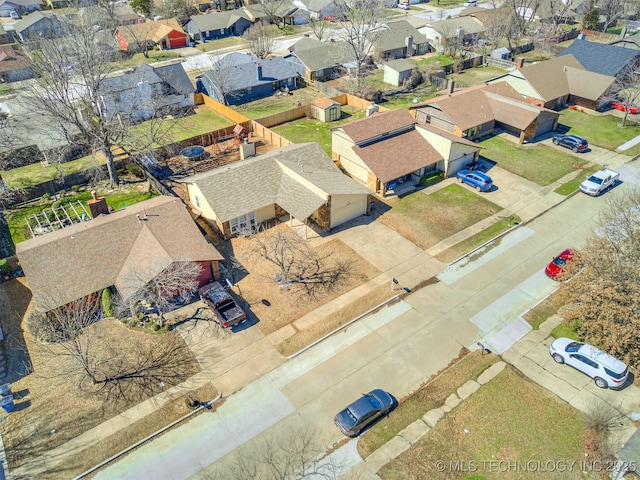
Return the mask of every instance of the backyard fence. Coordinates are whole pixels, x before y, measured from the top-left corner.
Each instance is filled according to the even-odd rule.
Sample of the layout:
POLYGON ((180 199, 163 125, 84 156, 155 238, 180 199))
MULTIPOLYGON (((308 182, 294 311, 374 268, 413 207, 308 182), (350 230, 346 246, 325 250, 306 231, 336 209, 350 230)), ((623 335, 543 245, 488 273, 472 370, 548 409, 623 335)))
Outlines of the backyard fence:
POLYGON ((498 67, 507 70, 515 67, 515 62, 509 60, 501 59, 494 58, 489 56, 485 56, 484 59, 486 65, 498 67))
POLYGON ((250 121, 249 118, 234 110, 224 105, 212 98, 202 93, 195 93, 195 103, 199 105, 203 104, 217 113, 235 123, 241 123, 250 121))
POLYGON ((272 115, 254 120, 256 122, 265 127, 270 127, 278 125, 301 118, 305 117, 307 114, 307 106, 294 107, 285 111, 272 115))
POLYGON ((267 141, 278 147, 288 146, 293 144, 293 143, 269 129, 269 128, 262 125, 256 121, 252 121, 252 129, 253 133, 263 138, 267 141))
POLYGON ((338 96, 344 93, 337 89, 323 82, 316 81, 312 81, 313 88, 326 95, 332 97, 338 96))

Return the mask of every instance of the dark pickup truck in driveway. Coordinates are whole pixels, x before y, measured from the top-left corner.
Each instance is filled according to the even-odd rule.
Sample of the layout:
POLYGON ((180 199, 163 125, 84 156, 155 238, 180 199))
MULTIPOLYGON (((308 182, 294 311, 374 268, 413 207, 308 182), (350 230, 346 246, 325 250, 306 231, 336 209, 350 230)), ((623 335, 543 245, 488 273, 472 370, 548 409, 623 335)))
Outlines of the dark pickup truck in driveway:
POLYGON ((198 292, 201 298, 204 302, 215 314, 220 324, 225 328, 231 327, 246 320, 247 316, 240 306, 238 306, 233 298, 227 290, 218 282, 212 282, 200 288, 198 292))

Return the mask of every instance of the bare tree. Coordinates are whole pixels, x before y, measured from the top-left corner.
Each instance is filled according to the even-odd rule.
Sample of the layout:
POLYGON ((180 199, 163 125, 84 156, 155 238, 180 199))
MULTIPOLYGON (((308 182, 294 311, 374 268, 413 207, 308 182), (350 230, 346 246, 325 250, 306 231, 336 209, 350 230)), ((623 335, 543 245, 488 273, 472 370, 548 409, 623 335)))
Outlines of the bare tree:
POLYGON ((255 441, 256 445, 252 445, 250 454, 240 451, 236 453, 230 466, 223 469, 214 465, 213 468, 201 471, 198 475, 201 480, 216 480, 220 479, 237 480, 255 479, 268 480, 313 479, 335 480, 339 478, 356 480, 360 476, 349 471, 344 462, 331 455, 327 455, 325 449, 318 442, 316 432, 307 428, 294 428, 282 435, 276 436, 268 434, 261 440, 255 441))
POLYGON ((314 36, 320 41, 322 41, 328 28, 329 23, 323 19, 318 18, 310 17, 308 22, 314 36))
POLYGON ((280 24, 282 19, 283 11, 288 6, 286 5, 291 3, 287 0, 262 0, 261 5, 269 22, 276 25, 279 30, 281 28, 280 24))
POLYGON ((608 0, 605 2, 599 2, 600 14, 604 18, 603 29, 604 33, 609 28, 616 25, 617 21, 622 18, 626 11, 630 10, 633 4, 637 6, 639 0, 608 0))
POLYGON ((335 0, 335 17, 339 19, 340 35, 345 42, 349 45, 356 65, 352 71, 358 92, 361 90, 365 63, 373 51, 380 37, 384 31, 382 22, 386 17, 385 9, 386 5, 386 0, 360 0, 356 1, 344 0, 335 0))
POLYGON ((211 53, 207 58, 211 68, 204 71, 201 75, 208 83, 213 91, 209 91, 210 95, 221 103, 227 105, 229 98, 236 87, 233 80, 234 76, 234 69, 238 63, 236 54, 232 53, 224 56, 220 51, 211 53))
MULTIPOLYGON (((640 103, 640 76, 637 72, 640 67, 640 60, 636 58, 636 59, 627 64, 618 74, 616 77, 616 81, 617 97, 621 98, 626 106, 630 106, 634 104, 640 103)), ((625 108, 621 124, 623 128, 627 126, 626 125, 629 113, 629 108, 625 108)))
POLYGON ((147 281, 144 272, 130 272, 135 277, 127 279, 130 284, 139 286, 135 292, 127 297, 119 299, 116 303, 116 310, 120 315, 127 309, 130 313, 134 318, 143 304, 157 309, 158 314, 158 325, 163 328, 165 320, 164 315, 178 307, 181 302, 188 301, 197 289, 199 278, 203 270, 202 266, 195 262, 175 262, 156 276, 147 281))
POLYGON ((157 3, 155 9, 158 14, 164 18, 175 18, 181 25, 187 22, 191 16, 198 14, 199 12, 197 5, 193 0, 166 0, 157 3))
POLYGON ((566 264, 566 275, 576 274, 571 282, 564 283, 560 290, 565 306, 561 312, 563 319, 575 327, 584 340, 594 344, 635 366, 640 365, 640 190, 635 189, 622 195, 613 194, 607 197, 607 208, 597 221, 595 232, 588 239, 583 249, 576 253, 574 260, 566 264))
POLYGON ((505 35, 509 48, 512 52, 517 44, 518 39, 527 34, 530 27, 535 20, 538 10, 540 6, 541 0, 506 0, 502 7, 509 7, 512 13, 506 26, 505 31, 505 35))
POLYGON ((281 227, 268 230, 263 230, 252 236, 252 245, 247 254, 247 261, 265 260, 274 266, 274 278, 283 288, 312 297, 322 292, 329 291, 342 284, 349 278, 351 266, 349 262, 335 258, 331 251, 321 253, 311 248, 307 242, 294 232, 287 228, 281 227))
POLYGON ((53 309, 46 314, 32 313, 27 323, 29 330, 41 343, 44 350, 43 363, 35 368, 38 374, 55 380, 72 379, 79 390, 86 393, 100 395, 105 405, 140 399, 161 391, 163 385, 176 386, 198 370, 197 362, 177 333, 171 332, 159 337, 148 337, 143 341, 132 336, 125 340, 120 335, 115 342, 110 332, 113 328, 120 329, 125 327, 116 323, 96 322, 99 302, 99 295, 92 295, 53 309))
POLYGON ((253 54, 259 58, 264 59, 273 52, 275 45, 275 40, 270 30, 266 28, 259 22, 252 26, 243 34, 243 38, 248 48, 253 54))

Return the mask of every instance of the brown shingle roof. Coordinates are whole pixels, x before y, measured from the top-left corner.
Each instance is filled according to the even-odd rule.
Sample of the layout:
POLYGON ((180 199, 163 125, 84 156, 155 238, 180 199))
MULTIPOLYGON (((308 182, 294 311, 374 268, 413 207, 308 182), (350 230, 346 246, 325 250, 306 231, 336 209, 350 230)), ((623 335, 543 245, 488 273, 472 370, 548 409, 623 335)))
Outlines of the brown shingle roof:
POLYGON ((130 294, 144 282, 148 281, 174 262, 223 260, 221 254, 204 239, 182 202, 174 197, 160 196, 128 207, 124 209, 64 228, 17 244, 16 251, 38 307, 47 311, 108 287, 115 285, 122 294, 130 294))
POLYGON ((415 120, 407 110, 401 109, 375 113, 363 119, 357 120, 335 128, 341 128, 356 144, 366 140, 388 133, 396 131, 415 124, 415 120))
POLYGON ((339 105, 339 103, 335 101, 330 98, 323 97, 315 100, 311 102, 311 106, 312 105, 316 106, 324 110, 334 105, 339 105))
POLYGON ((183 33, 185 32, 175 18, 160 20, 117 27, 117 29, 122 35, 128 44, 134 44, 145 40, 157 42, 173 30, 183 33))
POLYGON ((8 45, 0 46, 0 72, 23 69, 29 67, 29 62, 23 53, 14 50, 12 46, 8 45))
POLYGON ((387 182, 408 174, 423 167, 427 167, 444 159, 415 129, 405 133, 400 134, 364 147, 353 146, 353 150, 365 163, 374 174, 383 182, 387 182))
POLYGON ((567 55, 525 66, 520 69, 520 73, 540 94, 544 100, 551 100, 561 97, 570 93, 564 66, 585 71, 584 67, 571 55, 567 55))
POLYGON ((426 124, 418 121, 417 128, 421 128, 437 134, 442 137, 446 138, 452 142, 475 147, 479 149, 484 148, 475 142, 462 137, 460 137, 450 132, 444 130, 440 128, 436 127, 431 124, 426 124))

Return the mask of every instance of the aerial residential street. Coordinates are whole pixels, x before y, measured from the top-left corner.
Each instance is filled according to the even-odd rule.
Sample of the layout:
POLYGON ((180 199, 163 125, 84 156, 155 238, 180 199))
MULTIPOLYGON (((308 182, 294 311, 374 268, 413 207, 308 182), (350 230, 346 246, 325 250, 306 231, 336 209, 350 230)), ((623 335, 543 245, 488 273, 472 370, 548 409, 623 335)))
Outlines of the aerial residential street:
MULTIPOLYGON (((330 446, 343 438, 332 422, 333 415, 361 393, 374 388, 384 388, 400 399, 412 391, 456 357, 462 347, 472 348, 500 330, 507 335, 524 327, 516 317, 557 288, 556 284, 544 276, 542 269, 553 255, 565 248, 579 245, 588 234, 598 213, 606 204, 606 197, 593 198, 583 195, 576 195, 527 225, 516 229, 506 237, 473 256, 463 268, 440 275, 445 280, 412 293, 399 303, 365 319, 285 364, 231 396, 214 414, 205 413, 142 447, 98 474, 96 478, 140 478, 173 479, 186 478, 211 464, 223 471, 237 454, 265 435, 283 435, 298 428, 313 429, 323 444, 330 446)), ((619 195, 632 186, 624 184, 609 195, 619 195)), ((492 343, 500 346, 499 334, 492 343)))

